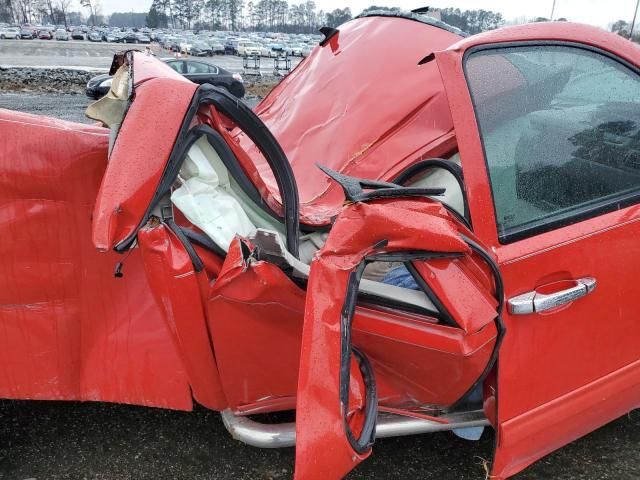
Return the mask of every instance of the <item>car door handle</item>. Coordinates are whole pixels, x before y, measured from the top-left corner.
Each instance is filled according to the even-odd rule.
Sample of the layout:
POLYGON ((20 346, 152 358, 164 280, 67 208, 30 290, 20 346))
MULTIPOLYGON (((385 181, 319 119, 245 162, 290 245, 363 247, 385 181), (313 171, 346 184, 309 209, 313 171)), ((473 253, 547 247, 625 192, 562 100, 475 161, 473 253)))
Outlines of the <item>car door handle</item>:
POLYGON ((574 285, 558 291, 548 293, 544 290, 553 286, 553 284, 511 298, 508 302, 509 312, 513 315, 522 315, 542 312, 570 303, 583 297, 594 291, 597 283, 596 279, 592 277, 586 277, 572 281, 565 281, 574 285))

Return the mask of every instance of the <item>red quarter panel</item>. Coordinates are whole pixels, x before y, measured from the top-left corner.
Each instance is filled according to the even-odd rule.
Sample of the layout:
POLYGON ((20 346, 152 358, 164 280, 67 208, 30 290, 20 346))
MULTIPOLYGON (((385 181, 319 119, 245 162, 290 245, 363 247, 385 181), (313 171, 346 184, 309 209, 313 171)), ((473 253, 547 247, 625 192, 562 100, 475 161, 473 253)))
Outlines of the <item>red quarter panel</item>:
POLYGON ((189 410, 192 402, 184 367, 146 281, 139 250, 133 250, 125 262, 124 278, 113 278, 114 265, 123 258, 113 253, 99 254, 91 244, 91 214, 99 184, 107 163, 108 130, 101 128, 0 110, 0 270, 0 397, 16 399, 77 400, 108 401, 189 410))

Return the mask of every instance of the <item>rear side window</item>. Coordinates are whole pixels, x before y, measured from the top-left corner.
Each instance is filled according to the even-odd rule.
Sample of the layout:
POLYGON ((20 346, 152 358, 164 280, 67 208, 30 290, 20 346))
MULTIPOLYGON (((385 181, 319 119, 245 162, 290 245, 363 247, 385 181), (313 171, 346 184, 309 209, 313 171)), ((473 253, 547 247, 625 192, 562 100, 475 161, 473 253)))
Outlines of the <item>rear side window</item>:
POLYGON ((637 73, 621 63, 601 53, 577 47, 544 45, 540 46, 518 46, 476 51, 468 55, 465 62, 465 70, 483 143, 495 206, 500 241, 504 243, 579 221, 635 202, 640 194, 640 86, 637 73))
POLYGON ((177 72, 182 74, 183 72, 183 62, 179 61, 175 61, 173 62, 168 62, 168 64, 171 68, 177 72))
POLYGON ((191 73, 198 74, 205 73, 209 73, 209 65, 205 64, 206 63, 194 62, 186 62, 186 73, 190 74, 191 73))

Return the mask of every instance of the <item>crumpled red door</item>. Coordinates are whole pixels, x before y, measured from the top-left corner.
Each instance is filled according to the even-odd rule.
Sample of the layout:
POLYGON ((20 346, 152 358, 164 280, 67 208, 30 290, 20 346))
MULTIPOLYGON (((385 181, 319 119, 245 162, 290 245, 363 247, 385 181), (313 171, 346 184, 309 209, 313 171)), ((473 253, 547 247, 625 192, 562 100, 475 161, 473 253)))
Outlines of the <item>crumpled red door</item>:
MULTIPOLYGON (((366 344, 361 351, 352 349, 351 330, 358 284, 365 261, 394 254, 407 254, 406 258, 423 259, 423 271, 440 280, 426 279, 439 294, 456 286, 465 288, 459 292, 465 298, 460 308, 447 310, 459 327, 470 333, 483 329, 498 318, 497 303, 485 283, 464 274, 464 269, 439 275, 443 262, 469 258, 475 252, 461 232, 461 228, 441 205, 430 200, 393 199, 350 204, 339 215, 324 246, 313 261, 307 289, 297 394, 295 478, 299 480, 341 478, 368 456, 375 436, 376 406, 375 371, 367 357, 366 344), (349 386, 355 374, 364 385, 364 399, 350 399, 349 386), (429 267, 429 258, 439 258, 440 268, 429 267), (355 358, 361 368, 353 370, 352 363, 355 358), (471 307, 475 315, 469 315, 471 307), (443 260, 443 255, 452 257, 443 260)), ((460 380, 467 383, 458 386, 460 392, 468 392, 479 378, 460 380)), ((496 346, 499 340, 497 335, 493 341, 496 346)), ((486 360, 488 368, 493 360, 486 360)))

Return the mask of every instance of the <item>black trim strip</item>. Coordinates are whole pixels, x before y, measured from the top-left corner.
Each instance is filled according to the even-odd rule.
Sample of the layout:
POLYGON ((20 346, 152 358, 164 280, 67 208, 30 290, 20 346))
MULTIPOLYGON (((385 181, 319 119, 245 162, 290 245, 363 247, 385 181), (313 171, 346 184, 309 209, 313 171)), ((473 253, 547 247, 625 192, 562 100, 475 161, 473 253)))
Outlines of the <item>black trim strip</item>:
POLYGON ((377 416, 377 391, 373 369, 366 356, 352 347, 352 322, 356 307, 359 284, 367 262, 364 260, 350 273, 340 319, 341 342, 340 347, 340 372, 339 397, 343 414, 343 420, 346 436, 351 446, 357 453, 362 454, 369 450, 375 441, 375 435, 377 416), (356 439, 348 423, 350 374, 351 356, 352 351, 357 358, 365 386, 365 419, 360 437, 356 439))
POLYGON ((323 47, 331 40, 331 38, 339 33, 339 30, 335 28, 327 26, 322 26, 319 30, 324 36, 324 37, 319 43, 320 46, 323 47))
POLYGON ((212 104, 219 111, 232 120, 254 143, 266 159, 274 175, 282 199, 287 248, 291 254, 298 258, 299 254, 299 200, 297 184, 289 162, 283 150, 268 128, 250 108, 227 91, 206 84, 201 86, 198 90, 205 90, 203 102, 212 104))
POLYGON ((363 13, 353 18, 353 20, 361 18, 374 17, 379 17, 400 18, 417 22, 442 29, 454 34, 456 34, 462 37, 467 37, 469 34, 461 30, 442 21, 429 16, 413 12, 381 10, 374 10, 363 13))
POLYGON ((191 243, 181 228, 171 219, 168 218, 163 221, 173 232, 183 245, 189 256, 192 262, 195 272, 200 272, 204 269, 204 264, 191 243))
POLYGON ((406 187, 393 183, 376 180, 363 179, 342 174, 317 163, 317 167, 321 170, 329 177, 341 186, 344 192, 346 200, 350 202, 366 202, 378 199, 437 196, 445 193, 445 188, 414 188, 406 187))
MULTIPOLYGON (((416 162, 403 171, 393 179, 393 183, 403 185, 415 175, 431 168, 441 168, 452 174, 456 180, 461 190, 463 201, 463 210, 462 215, 463 223, 472 231, 472 225, 470 216, 468 198, 466 193, 462 168, 457 164, 450 160, 438 158, 431 158, 416 162)), ((457 218, 461 218, 461 214, 442 202, 445 207, 449 207, 448 210, 455 212, 457 218)))
POLYGON ((225 251, 206 235, 176 224, 177 226, 188 240, 201 246, 207 249, 224 258, 227 254, 225 251))

